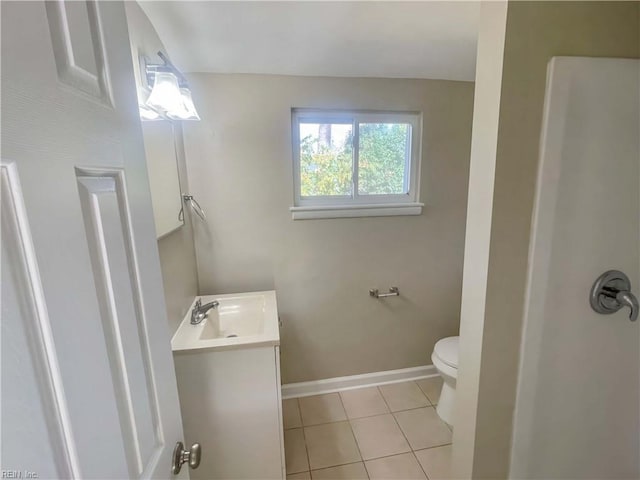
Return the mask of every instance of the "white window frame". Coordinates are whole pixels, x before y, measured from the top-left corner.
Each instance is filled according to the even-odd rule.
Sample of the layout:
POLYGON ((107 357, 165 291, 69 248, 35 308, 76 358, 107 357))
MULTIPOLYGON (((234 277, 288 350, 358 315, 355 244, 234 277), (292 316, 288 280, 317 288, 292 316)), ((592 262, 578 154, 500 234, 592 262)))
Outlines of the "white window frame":
POLYGON ((290 209, 294 220, 302 219, 405 215, 421 215, 424 204, 419 202, 422 126, 422 115, 417 112, 365 111, 356 110, 352 111, 309 109, 292 109, 292 138, 294 189, 294 205, 290 209), (305 197, 301 196, 300 171, 300 123, 332 123, 351 124, 353 129, 353 153, 354 157, 352 195, 348 196, 323 196, 305 197), (411 125, 409 140, 411 144, 408 166, 405 170, 405 184, 408 188, 405 194, 380 194, 362 195, 358 194, 359 130, 357 126, 361 123, 402 123, 411 125))

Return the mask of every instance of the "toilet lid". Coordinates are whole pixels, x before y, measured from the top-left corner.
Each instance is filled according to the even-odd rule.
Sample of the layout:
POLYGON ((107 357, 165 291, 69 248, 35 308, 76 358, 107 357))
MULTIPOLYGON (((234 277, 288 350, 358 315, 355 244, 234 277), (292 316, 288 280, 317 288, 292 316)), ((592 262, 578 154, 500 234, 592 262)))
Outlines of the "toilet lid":
POLYGON ((438 357, 441 360, 446 364, 456 369, 458 365, 459 337, 455 336, 442 339, 437 342, 434 348, 434 352, 438 357))

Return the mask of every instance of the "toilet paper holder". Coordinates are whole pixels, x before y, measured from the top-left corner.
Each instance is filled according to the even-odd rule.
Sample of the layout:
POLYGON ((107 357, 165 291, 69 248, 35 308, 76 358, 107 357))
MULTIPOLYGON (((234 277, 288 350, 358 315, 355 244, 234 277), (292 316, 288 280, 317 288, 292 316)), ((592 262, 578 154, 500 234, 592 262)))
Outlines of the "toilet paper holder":
POLYGON ((369 290, 369 294, 371 297, 378 298, 382 298, 394 296, 398 296, 400 295, 398 287, 393 286, 392 288, 391 286, 388 293, 379 293, 379 291, 377 288, 369 290))

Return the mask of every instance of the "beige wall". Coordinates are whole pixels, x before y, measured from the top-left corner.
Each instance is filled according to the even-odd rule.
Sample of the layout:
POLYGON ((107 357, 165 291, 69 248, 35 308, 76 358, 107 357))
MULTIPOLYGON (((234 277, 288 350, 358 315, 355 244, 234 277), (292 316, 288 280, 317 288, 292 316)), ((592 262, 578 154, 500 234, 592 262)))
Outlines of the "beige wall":
MULTIPOLYGON (((160 239, 158 243, 167 311, 170 330, 173 333, 182 319, 197 293, 197 277, 194 246, 192 229, 187 215, 185 225, 160 239)), ((141 53, 151 58, 157 58, 156 53, 160 50, 165 51, 162 43, 149 20, 136 2, 126 2, 125 5, 132 51, 132 55, 135 59, 134 64, 134 69, 137 85, 141 85, 139 65, 137 59, 141 53)), ((181 126, 180 122, 174 122, 174 127, 176 142, 177 162, 181 191, 188 192, 188 185, 181 126)))
POLYGON ((639 2, 517 2, 509 2, 507 16, 495 177, 485 312, 483 328, 481 357, 476 359, 478 363, 479 390, 474 438, 473 460, 473 478, 507 478, 513 412, 515 397, 530 232, 547 64, 550 58, 557 55, 588 56, 638 57, 640 53, 639 2))
POLYGON ((432 348, 437 339, 458 333, 473 89, 473 83, 444 81, 237 75, 193 74, 189 76, 202 121, 184 125, 189 181, 194 195, 200 200, 209 218, 210 232, 196 224, 200 294, 276 289, 283 326, 281 331, 283 383, 287 383, 430 364, 432 348), (292 221, 289 209, 293 199, 290 108, 295 107, 418 110, 424 113, 422 188, 422 200, 427 204, 421 216, 292 221), (402 296, 381 301, 369 298, 368 288, 385 288, 397 284, 402 296))

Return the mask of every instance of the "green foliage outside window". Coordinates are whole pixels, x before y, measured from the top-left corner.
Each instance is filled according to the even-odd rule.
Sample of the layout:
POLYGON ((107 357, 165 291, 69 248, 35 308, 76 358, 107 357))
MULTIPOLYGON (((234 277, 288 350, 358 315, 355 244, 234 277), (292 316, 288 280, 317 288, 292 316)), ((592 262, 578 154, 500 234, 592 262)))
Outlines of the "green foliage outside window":
MULTIPOLYGON (((358 179, 360 195, 375 194, 405 194, 405 169, 410 128, 408 124, 376 123, 359 123, 359 152, 358 179)), ((341 141, 331 141, 331 125, 318 125, 318 134, 308 134, 300 139, 300 165, 301 195, 305 197, 314 196, 351 196, 353 180, 353 135, 350 130, 341 141)))
POLYGON ((352 165, 353 159, 352 134, 348 133, 342 145, 336 145, 321 138, 320 134, 316 135, 308 135, 300 140, 300 164, 301 196, 350 196, 352 189, 352 165))
POLYGON ((359 125, 359 194, 399 194, 406 193, 404 185, 406 162, 406 152, 408 145, 409 126, 405 124, 368 123, 359 125))

